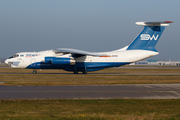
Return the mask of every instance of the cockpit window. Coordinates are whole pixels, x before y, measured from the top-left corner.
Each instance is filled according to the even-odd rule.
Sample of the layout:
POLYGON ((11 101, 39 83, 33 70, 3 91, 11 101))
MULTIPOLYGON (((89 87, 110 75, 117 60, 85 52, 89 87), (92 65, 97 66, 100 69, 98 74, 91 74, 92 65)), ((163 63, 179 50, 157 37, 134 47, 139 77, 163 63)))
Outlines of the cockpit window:
POLYGON ((24 57, 24 55, 20 55, 20 57, 24 57))
POLYGON ((8 59, 12 58, 19 57, 19 56, 20 55, 16 54, 12 56, 8 59))

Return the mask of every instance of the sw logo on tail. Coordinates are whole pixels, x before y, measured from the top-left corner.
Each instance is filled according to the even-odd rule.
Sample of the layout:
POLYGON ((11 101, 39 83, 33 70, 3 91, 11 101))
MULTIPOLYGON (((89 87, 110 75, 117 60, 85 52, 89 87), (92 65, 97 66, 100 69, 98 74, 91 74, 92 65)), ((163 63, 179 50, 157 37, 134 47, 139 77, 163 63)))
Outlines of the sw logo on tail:
POLYGON ((158 40, 156 39, 160 36, 158 34, 155 38, 154 34, 152 37, 148 34, 141 34, 141 40, 158 40))
MULTIPOLYGON (((134 40, 131 44, 121 49, 116 50, 108 52, 89 52, 80 50, 64 48, 59 48, 57 49, 38 52, 25 52, 17 53, 11 57, 6 60, 5 63, 10 65, 13 68, 18 68, 39 69, 61 69, 74 72, 74 74, 78 74, 78 72, 83 72, 81 73, 86 74, 87 72, 100 70, 106 68, 114 67, 118 67, 123 65, 132 63, 159 54, 159 53, 155 48, 155 46, 159 39, 166 26, 170 26, 169 25, 168 23, 172 23, 172 21, 164 21, 162 22, 136 22, 137 25, 142 25, 145 27, 144 28, 141 32, 134 40)), ((37 73, 37 71, 33 69, 33 73, 37 73)))

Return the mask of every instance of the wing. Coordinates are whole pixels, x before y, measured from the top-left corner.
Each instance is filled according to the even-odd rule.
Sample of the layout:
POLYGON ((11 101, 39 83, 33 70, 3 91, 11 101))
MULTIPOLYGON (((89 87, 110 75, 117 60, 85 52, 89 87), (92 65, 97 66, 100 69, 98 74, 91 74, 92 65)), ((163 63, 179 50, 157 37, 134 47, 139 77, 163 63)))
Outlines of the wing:
POLYGON ((71 54, 77 56, 75 57, 87 56, 85 55, 94 56, 100 57, 105 56, 109 57, 108 56, 108 55, 96 53, 84 51, 75 49, 65 48, 57 48, 59 49, 54 49, 53 51, 58 53, 71 54))

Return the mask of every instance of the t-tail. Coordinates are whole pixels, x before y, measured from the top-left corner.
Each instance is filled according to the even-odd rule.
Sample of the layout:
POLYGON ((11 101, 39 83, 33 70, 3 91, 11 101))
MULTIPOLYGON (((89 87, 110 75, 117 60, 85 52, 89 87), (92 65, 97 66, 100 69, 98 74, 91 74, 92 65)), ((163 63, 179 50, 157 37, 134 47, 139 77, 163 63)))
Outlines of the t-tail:
POLYGON ((171 21, 164 21, 162 22, 136 22, 137 25, 143 25, 144 27, 144 28, 141 32, 135 39, 128 47, 127 50, 147 50, 154 51, 158 52, 157 51, 155 48, 155 46, 161 36, 161 35, 167 25, 168 26, 170 25, 167 23, 174 23, 171 21))

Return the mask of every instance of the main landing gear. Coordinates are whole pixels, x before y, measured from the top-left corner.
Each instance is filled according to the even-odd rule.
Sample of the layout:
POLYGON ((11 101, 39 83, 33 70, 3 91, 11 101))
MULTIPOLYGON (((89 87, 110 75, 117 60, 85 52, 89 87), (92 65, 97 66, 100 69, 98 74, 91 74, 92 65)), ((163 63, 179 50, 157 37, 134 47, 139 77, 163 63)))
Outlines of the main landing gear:
MULTIPOLYGON (((37 71, 35 70, 34 69, 32 73, 34 74, 37 74, 37 71)), ((76 70, 72 72, 75 74, 78 74, 78 71, 76 70)), ((87 74, 87 71, 85 70, 81 72, 84 74, 87 74)))
POLYGON ((78 74, 78 71, 76 70, 72 72, 75 74, 78 74))
POLYGON ((81 72, 84 74, 87 74, 87 71, 86 70, 81 72))
MULTIPOLYGON (((78 74, 78 71, 76 70, 72 72, 75 74, 78 74)), ((85 70, 81 72, 84 74, 87 74, 87 71, 85 70)))

